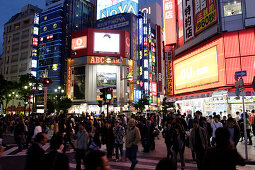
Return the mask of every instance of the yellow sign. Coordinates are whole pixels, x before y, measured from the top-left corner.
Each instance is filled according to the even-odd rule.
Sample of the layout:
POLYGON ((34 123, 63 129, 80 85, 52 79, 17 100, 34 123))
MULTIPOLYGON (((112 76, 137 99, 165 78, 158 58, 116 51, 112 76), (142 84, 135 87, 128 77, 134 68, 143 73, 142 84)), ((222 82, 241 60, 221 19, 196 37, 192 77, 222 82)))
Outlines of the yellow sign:
POLYGON ((174 75, 175 83, 175 89, 178 90, 186 88, 193 87, 210 83, 217 82, 218 80, 218 72, 217 55, 217 51, 216 46, 193 56, 185 60, 180 62, 179 60, 174 61, 174 69, 175 77, 174 75))

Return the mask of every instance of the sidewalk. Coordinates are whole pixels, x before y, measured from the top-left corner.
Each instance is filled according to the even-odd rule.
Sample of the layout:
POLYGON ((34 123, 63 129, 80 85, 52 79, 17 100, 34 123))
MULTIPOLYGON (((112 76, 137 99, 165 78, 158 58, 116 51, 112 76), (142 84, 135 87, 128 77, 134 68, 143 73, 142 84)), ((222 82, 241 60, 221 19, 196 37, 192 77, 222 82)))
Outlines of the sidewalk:
MULTIPOLYGON (((247 145, 248 155, 248 160, 252 161, 250 162, 255 162, 255 146, 254 148, 255 144, 255 137, 252 137, 253 145, 247 145)), ((243 156, 244 159, 245 157, 245 142, 243 141, 244 142, 239 142, 237 146, 237 149, 239 153, 243 156)))

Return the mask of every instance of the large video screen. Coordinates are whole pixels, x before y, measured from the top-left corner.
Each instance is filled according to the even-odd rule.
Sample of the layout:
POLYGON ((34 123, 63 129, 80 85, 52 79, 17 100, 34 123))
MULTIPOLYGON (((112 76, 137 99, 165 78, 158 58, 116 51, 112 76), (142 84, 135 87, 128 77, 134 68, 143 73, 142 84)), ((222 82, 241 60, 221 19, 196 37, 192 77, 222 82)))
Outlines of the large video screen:
POLYGON ((98 72, 97 75, 97 87, 99 88, 104 87, 104 88, 108 87, 112 87, 112 88, 116 87, 117 78, 117 74, 115 73, 102 73, 98 72))
POLYGON ((106 53, 119 54, 120 52, 120 34, 106 33, 98 32, 94 32, 94 50, 93 48, 94 53, 106 53))
POLYGON ((138 9, 138 0, 97 0, 97 19, 100 19, 111 16, 121 13, 133 13, 136 15, 137 15, 138 9))

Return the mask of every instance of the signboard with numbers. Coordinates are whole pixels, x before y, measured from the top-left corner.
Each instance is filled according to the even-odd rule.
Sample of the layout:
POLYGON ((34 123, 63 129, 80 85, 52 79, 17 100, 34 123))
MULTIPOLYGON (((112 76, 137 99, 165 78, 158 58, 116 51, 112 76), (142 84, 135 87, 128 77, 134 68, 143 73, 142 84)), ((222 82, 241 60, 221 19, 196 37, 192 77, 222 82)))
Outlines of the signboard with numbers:
POLYGON ((163 13, 164 19, 165 37, 165 45, 169 45, 174 44, 177 42, 176 29, 176 19, 175 4, 175 0, 164 0, 164 8, 163 13))
POLYGON ((184 28, 184 40, 187 41, 192 38, 194 37, 194 27, 193 10, 193 5, 192 0, 184 0, 183 3, 183 14, 184 22, 183 20, 184 28))
POLYGON ((206 29, 212 25, 217 22, 217 7, 216 0, 194 0, 194 12, 195 30, 195 34, 197 34, 201 32, 206 29))

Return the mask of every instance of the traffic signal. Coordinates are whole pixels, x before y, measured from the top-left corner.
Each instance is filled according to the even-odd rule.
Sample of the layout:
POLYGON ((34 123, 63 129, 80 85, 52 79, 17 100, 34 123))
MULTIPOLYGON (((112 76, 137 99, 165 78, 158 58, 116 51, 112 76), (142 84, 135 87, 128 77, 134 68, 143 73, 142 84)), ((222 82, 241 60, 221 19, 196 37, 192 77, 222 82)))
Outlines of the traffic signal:
POLYGON ((112 100, 113 96, 113 88, 107 88, 106 91, 106 97, 108 100, 112 100))
POLYGON ((51 78, 50 78, 45 78, 44 77, 43 82, 44 85, 48 85, 54 82, 53 81, 51 78))
POLYGON ((101 95, 100 93, 100 98, 104 100, 105 102, 106 100, 106 88, 102 88, 104 89, 100 89, 101 95))

